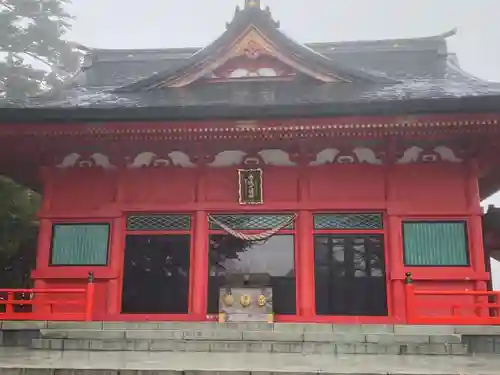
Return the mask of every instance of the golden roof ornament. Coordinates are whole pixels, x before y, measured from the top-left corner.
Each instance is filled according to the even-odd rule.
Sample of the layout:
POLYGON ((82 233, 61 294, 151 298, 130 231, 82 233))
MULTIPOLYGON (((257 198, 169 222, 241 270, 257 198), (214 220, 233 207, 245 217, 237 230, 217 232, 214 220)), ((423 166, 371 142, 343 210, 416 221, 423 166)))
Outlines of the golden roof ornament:
POLYGON ((260 9, 260 0, 245 0, 245 8, 255 7, 259 7, 260 9))

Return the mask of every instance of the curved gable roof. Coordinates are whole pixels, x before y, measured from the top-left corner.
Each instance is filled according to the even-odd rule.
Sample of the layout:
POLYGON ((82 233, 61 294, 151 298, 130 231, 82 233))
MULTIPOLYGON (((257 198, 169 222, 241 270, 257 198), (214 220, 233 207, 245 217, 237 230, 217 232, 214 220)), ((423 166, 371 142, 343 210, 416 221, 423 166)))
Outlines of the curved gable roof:
POLYGON ((243 10, 237 8, 233 20, 227 24, 226 31, 210 45, 196 52, 182 64, 158 73, 128 85, 122 87, 117 91, 136 91, 147 90, 162 87, 181 87, 190 84, 225 63, 228 59, 242 54, 245 49, 254 42, 266 51, 265 52, 302 73, 325 83, 337 82, 394 83, 395 80, 352 69, 337 62, 311 48, 293 41, 279 30, 279 23, 273 20, 269 8, 262 10, 257 3, 248 3, 243 10))

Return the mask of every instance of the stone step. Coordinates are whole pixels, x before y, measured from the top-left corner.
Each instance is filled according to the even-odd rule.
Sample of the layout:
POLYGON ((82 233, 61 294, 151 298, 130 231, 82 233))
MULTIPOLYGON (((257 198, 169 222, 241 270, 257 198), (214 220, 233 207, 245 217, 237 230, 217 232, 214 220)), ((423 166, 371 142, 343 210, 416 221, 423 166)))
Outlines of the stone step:
POLYGON ((55 350, 108 351, 154 351, 177 352, 229 352, 272 353, 328 354, 385 354, 408 355, 468 355, 468 346, 460 343, 433 343, 415 342, 411 343, 383 342, 315 342, 261 340, 212 340, 154 339, 98 339, 42 338, 40 339, 33 339, 31 347, 35 349, 55 350))
POLYGON ((236 341, 317 342, 348 343, 375 343, 390 344, 394 343, 407 344, 439 344, 443 343, 452 344, 461 343, 461 336, 452 334, 444 335, 415 334, 373 333, 369 334, 342 332, 307 332, 267 331, 254 331, 237 329, 227 330, 197 330, 191 329, 175 330, 69 330, 44 329, 40 331, 42 338, 53 339, 94 339, 117 340, 133 340, 137 339, 156 340, 181 340, 196 341, 213 340, 236 341))
POLYGON ((15 330, 29 330, 52 329, 64 330, 68 329, 75 330, 79 329, 84 330, 180 330, 188 329, 199 330, 231 330, 235 329, 255 331, 327 332, 364 333, 368 334, 375 333, 420 334, 481 334, 500 335, 500 326, 456 326, 402 325, 380 324, 336 324, 314 323, 263 323, 253 322, 243 323, 189 322, 89 322, 63 322, 41 321, 0 321, 0 326, 2 331, 15 330))
POLYGON ((251 353, 161 352, 85 351, 61 353, 56 351, 31 350, 22 348, 0 348, 0 375, 217 375, 313 375, 369 375, 405 374, 420 375, 499 375, 500 356, 452 356, 431 357, 423 355, 406 356, 396 355, 347 355, 315 354, 251 353))

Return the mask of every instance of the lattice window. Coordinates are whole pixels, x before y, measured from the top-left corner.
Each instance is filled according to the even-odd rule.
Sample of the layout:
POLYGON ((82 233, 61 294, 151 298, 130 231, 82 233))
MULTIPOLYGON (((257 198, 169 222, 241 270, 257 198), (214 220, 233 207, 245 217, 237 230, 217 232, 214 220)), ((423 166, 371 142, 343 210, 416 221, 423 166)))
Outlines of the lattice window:
POLYGON ((334 229, 332 230, 341 229, 382 229, 383 225, 382 214, 378 213, 337 213, 335 214, 318 214, 314 215, 314 229, 334 229))
POLYGON ((451 222, 410 222, 403 222, 404 263, 408 266, 469 266, 467 231, 466 222, 461 221, 451 222))
POLYGON ((97 266, 103 266, 107 264, 108 258, 109 224, 54 224, 53 229, 50 265, 57 266, 84 266, 88 265, 97 266))
MULTIPOLYGON (((240 214, 242 215, 212 215, 212 217, 222 224, 227 226, 234 230, 266 230, 275 228, 292 219, 293 215, 285 214, 275 215, 240 214)), ((210 229, 220 230, 221 228, 216 223, 210 222, 210 229)), ((282 229, 293 229, 294 225, 293 222, 282 229)))
POLYGON ((190 230, 191 226, 191 219, 190 215, 177 215, 157 214, 152 215, 132 215, 127 218, 127 230, 132 231, 147 231, 190 230))

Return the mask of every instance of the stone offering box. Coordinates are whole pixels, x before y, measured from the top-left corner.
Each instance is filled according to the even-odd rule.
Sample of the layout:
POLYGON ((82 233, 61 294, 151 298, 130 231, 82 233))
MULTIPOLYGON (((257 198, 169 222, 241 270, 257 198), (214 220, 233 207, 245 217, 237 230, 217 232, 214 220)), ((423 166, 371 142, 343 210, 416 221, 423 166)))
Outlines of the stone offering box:
POLYGON ((219 322, 273 322, 273 309, 271 280, 269 274, 258 274, 244 275, 231 275, 226 278, 226 285, 219 290, 219 322))

